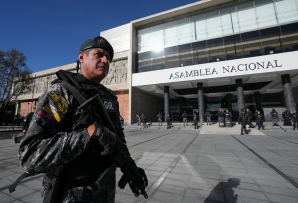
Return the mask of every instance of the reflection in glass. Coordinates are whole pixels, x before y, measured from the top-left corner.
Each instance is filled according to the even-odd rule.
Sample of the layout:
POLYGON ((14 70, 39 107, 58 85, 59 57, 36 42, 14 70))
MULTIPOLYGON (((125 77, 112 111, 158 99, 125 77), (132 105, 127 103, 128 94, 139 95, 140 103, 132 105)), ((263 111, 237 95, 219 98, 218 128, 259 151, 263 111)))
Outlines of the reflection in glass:
POLYGON ((231 6, 226 8, 220 9, 220 13, 221 17, 222 27, 223 35, 226 35, 235 33, 239 32, 239 28, 238 17, 236 11, 235 6, 231 6))
POLYGON ((224 41, 226 56, 226 60, 229 60, 241 58, 243 57, 243 48, 241 40, 240 34, 235 35, 229 36, 224 37, 224 41))
POLYGON ((249 1, 249 2, 242 3, 238 5, 237 4, 238 18, 239 16, 240 31, 245 31, 249 30, 256 29, 258 28, 256 18, 255 11, 253 3, 253 1, 249 1))
POLYGON ((297 51, 298 49, 298 23, 292 23, 294 24, 290 24, 281 26, 282 37, 283 45, 283 50, 286 52, 293 51, 297 51))
POLYGON ((262 41, 262 49, 263 55, 273 54, 280 53, 282 49, 281 45, 280 34, 280 27, 273 27, 275 28, 270 28, 262 30, 260 30, 260 33, 262 41))
POLYGON ((242 33, 241 35, 243 47, 243 53, 245 58, 250 57, 260 56, 261 54, 261 44, 260 39, 259 30, 255 31, 254 31, 246 33, 242 33))
POLYGON ((255 7, 258 23, 259 27, 263 27, 275 25, 277 24, 274 7, 272 0, 256 0, 255 3, 255 7))
POLYGON ((205 17, 207 26, 207 36, 208 38, 212 38, 220 36, 222 36, 221 23, 219 14, 219 10, 214 10, 216 11, 212 11, 205 13, 205 17))
POLYGON ((194 63, 201 64, 208 63, 209 61, 209 59, 207 45, 206 41, 202 41, 198 42, 192 43, 192 47, 194 60, 194 63))
POLYGON ((276 16, 277 14, 278 23, 285 23, 289 22, 296 21, 298 20, 297 9, 297 5, 298 7, 296 0, 275 0, 276 16))
POLYGON ((223 44, 223 38, 217 38, 215 39, 209 40, 207 41, 209 56, 209 62, 215 62, 224 61, 225 59, 225 52, 223 44))

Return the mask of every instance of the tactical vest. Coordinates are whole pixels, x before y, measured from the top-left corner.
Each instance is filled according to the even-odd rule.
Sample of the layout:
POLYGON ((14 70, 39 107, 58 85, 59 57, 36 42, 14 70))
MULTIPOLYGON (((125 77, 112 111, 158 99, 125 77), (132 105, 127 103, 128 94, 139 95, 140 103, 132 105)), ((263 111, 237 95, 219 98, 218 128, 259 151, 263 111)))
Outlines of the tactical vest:
MULTIPOLYGON (((108 114, 116 129, 117 130, 121 128, 121 125, 119 117, 119 108, 116 95, 112 91, 100 84, 94 84, 89 81, 82 75, 63 71, 57 71, 58 80, 57 80, 52 83, 61 83, 63 86, 63 81, 67 82, 76 87, 77 89, 86 100, 98 94, 100 95, 103 104, 108 114), (78 84, 71 84, 76 82, 78 84)), ((90 149, 80 155, 71 161, 66 164, 63 168, 64 175, 63 176, 65 181, 71 181, 76 179, 80 179, 86 177, 96 177, 110 167, 114 160, 109 156, 102 156, 95 152, 90 149)), ((74 115, 72 120, 65 127, 69 133, 74 127, 86 122, 86 124, 91 125, 90 117, 85 120, 87 112, 81 112, 80 115, 74 115)), ((75 110, 79 107, 80 103, 74 98, 71 106, 73 115, 75 114, 75 110)), ((102 147, 99 144, 98 147, 102 147)))

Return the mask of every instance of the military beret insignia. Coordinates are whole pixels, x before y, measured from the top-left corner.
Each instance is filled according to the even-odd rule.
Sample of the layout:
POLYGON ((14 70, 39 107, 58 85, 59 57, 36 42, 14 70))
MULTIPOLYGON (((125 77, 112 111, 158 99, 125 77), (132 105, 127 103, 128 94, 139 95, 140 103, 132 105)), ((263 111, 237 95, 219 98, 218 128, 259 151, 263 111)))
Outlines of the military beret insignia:
POLYGON ((99 38, 98 41, 98 43, 102 45, 103 47, 105 45, 105 41, 101 38, 99 38))

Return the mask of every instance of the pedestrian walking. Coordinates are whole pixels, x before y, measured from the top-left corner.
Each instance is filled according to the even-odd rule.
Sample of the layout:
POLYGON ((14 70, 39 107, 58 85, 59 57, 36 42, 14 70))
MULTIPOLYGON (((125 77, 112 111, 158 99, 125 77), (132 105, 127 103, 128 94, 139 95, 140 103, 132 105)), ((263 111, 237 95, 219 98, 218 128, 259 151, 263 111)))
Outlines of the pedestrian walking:
POLYGON ((243 131, 246 133, 244 134, 248 134, 248 132, 246 128, 247 122, 247 118, 244 111, 242 111, 238 118, 238 124, 242 125, 241 126, 241 133, 239 134, 243 135, 243 131))
POLYGON ((188 126, 188 122, 187 119, 188 115, 185 110, 184 113, 182 115, 184 125, 185 126, 183 127, 188 126))
POLYGON ((293 130, 298 129, 297 123, 298 121, 298 115, 296 110, 295 109, 292 115, 291 113, 291 119, 293 127, 293 130))

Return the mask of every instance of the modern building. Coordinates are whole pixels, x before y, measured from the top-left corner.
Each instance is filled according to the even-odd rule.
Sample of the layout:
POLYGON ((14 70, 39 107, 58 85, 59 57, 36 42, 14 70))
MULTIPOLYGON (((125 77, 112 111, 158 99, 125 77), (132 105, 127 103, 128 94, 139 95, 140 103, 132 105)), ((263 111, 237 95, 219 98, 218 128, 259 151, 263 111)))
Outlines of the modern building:
MULTIPOLYGON (((233 112, 234 118, 238 116, 241 109, 248 108, 252 111, 256 110, 263 110, 268 116, 268 110, 273 108, 280 109, 286 108, 291 112, 297 108, 298 98, 298 66, 296 61, 298 57, 298 0, 203 0, 133 21, 121 26, 101 32, 100 35, 108 39, 116 51, 109 74, 103 83, 116 92, 120 103, 120 110, 128 124, 136 122, 136 115, 145 114, 148 121, 157 122, 156 116, 160 111, 164 117, 169 114, 173 121, 182 121, 181 115, 185 110, 190 116, 195 112, 199 113, 200 120, 204 122, 204 114, 207 108, 215 112, 222 108, 227 109, 233 112)), ((59 69, 75 69, 75 63, 64 66, 36 73, 43 90, 38 85, 34 88, 35 94, 29 93, 20 97, 22 113, 27 107, 47 86, 52 79, 53 72, 59 69)))

